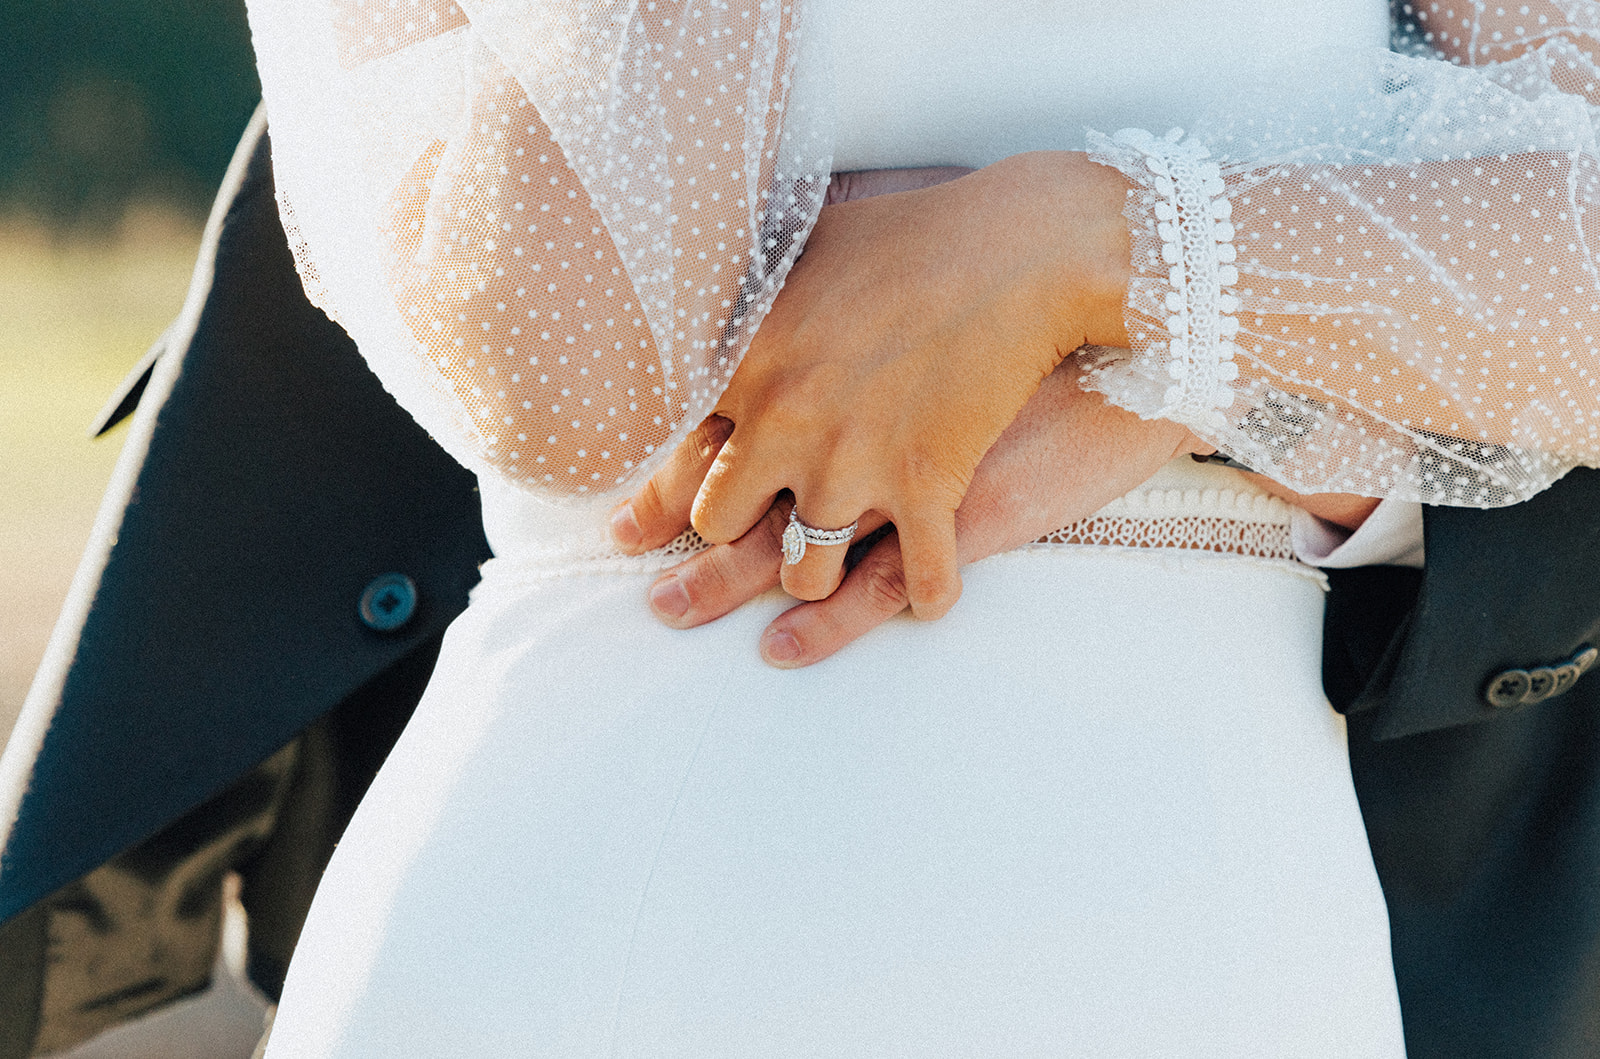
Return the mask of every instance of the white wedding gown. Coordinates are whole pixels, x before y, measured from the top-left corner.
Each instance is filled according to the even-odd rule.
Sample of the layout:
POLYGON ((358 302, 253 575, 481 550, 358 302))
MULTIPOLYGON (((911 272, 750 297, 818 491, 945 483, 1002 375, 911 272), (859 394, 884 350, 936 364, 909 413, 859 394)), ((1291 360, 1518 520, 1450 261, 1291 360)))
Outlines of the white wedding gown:
MULTIPOLYGON (((291 969, 268 1058, 415 1056, 1364 1056, 1403 1055, 1385 912, 1348 773, 1344 727, 1320 691, 1321 579, 1289 557, 1288 510, 1232 471, 1183 462, 1071 534, 969 567, 962 602, 937 624, 897 620, 814 668, 782 673, 759 662, 757 634, 788 603, 774 593, 707 627, 680 633, 657 624, 643 603, 652 567, 613 557, 551 560, 551 541, 593 526, 483 472, 485 515, 495 554, 467 612, 450 628, 432 686, 352 823, 324 879, 291 969)), ((1257 55, 1324 39, 1382 47, 1388 30, 1384 0, 1163 0, 1133 4, 990 0, 980 21, 968 0, 925 2, 832 0, 815 8, 829 25, 838 117, 837 167, 984 162, 1030 147, 1081 147, 1083 124, 1181 124, 1257 55)))

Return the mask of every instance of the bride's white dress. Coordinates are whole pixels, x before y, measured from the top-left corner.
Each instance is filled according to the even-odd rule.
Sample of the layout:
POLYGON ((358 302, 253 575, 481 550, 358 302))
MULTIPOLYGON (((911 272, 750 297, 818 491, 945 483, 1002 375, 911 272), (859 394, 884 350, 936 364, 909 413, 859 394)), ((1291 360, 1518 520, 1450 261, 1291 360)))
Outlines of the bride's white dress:
MULTIPOLYGON (((775 594, 691 633, 666 630, 645 609, 650 567, 614 558, 551 558, 553 538, 592 533, 593 520, 549 505, 484 471, 485 516, 495 554, 468 610, 450 629, 431 689, 350 826, 322 885, 291 970, 268 1057, 785 1055, 1394 1056, 1403 1054, 1384 908, 1347 770, 1343 725, 1319 689, 1322 581, 1287 550, 1289 510, 1231 471, 1185 463, 1066 535, 971 567, 959 607, 937 624, 897 620, 823 664, 796 673, 768 669, 754 651, 760 628, 787 604, 775 594)), ((832 0, 813 9, 829 27, 839 130, 836 167, 987 162, 1022 149, 1081 146, 1083 124, 1181 124, 1258 54, 1320 38, 1383 46, 1388 20, 1383 0, 1218 0, 1124 4, 995 0, 978 21, 965 0, 921 4, 832 0), (1143 61, 1156 22, 1168 63, 1143 61)))
POLYGON ((1385 911, 1351 789, 1342 726, 1318 686, 1321 590, 1315 579, 1271 561, 1071 546, 998 557, 970 570, 962 607, 934 627, 896 621, 830 663, 792 674, 766 669, 752 644, 783 602, 768 598, 709 628, 678 634, 653 622, 640 602, 649 577, 614 573, 527 581, 499 559, 449 636, 432 689, 337 850, 297 952, 268 1056, 998 1056, 1401 1056, 1385 911))

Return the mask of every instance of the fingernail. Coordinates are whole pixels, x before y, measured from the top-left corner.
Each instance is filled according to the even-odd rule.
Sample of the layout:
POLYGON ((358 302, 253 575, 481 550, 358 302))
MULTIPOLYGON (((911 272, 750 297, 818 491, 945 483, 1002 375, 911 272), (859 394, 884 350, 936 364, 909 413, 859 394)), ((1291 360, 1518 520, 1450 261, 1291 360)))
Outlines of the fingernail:
POLYGON ((785 631, 769 629, 763 634, 760 644, 760 651, 765 661, 775 666, 789 666, 799 659, 801 651, 800 646, 793 635, 785 631))
POLYGON ((642 531, 632 509, 631 503, 625 503, 612 514, 609 525, 610 533, 616 543, 625 547, 635 547, 642 541, 642 531))
POLYGON ((671 619, 680 619, 689 610, 690 598, 677 577, 667 577, 656 583, 651 589, 649 595, 649 604, 655 612, 663 617, 671 619))

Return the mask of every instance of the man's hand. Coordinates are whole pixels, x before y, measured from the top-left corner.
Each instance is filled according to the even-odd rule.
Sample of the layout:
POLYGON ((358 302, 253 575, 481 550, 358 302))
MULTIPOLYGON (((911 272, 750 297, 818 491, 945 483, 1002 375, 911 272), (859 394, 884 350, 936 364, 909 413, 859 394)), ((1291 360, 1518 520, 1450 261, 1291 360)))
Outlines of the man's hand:
MULTIPOLYGON (((1146 421, 1106 403, 1100 395, 1081 390, 1079 360, 1071 357, 1051 374, 979 464, 972 485, 955 516, 959 560, 964 564, 1024 544, 1087 516, 1146 480, 1166 461, 1184 452, 1210 451, 1181 427, 1165 421, 1146 421)), ((772 623, 761 637, 760 652, 770 664, 790 668, 808 665, 828 656, 909 606, 898 538, 892 532, 874 544, 829 598, 796 606, 772 623)), ((665 574, 650 590, 650 605, 663 622, 682 629, 712 621, 777 585, 782 533, 790 504, 782 499, 742 539, 704 551, 665 574)), ((724 421, 712 419, 684 446, 633 509, 648 539, 667 541, 682 529, 700 479, 729 431, 724 421)))

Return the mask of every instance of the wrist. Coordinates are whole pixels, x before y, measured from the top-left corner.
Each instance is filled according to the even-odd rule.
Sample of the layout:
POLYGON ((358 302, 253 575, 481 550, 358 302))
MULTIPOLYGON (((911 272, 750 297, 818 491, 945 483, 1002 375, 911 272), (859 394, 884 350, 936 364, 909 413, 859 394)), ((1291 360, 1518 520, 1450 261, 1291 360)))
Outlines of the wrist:
POLYGON ((1135 192, 1131 183, 1117 170, 1089 161, 1088 155, 1078 155, 1085 172, 1083 204, 1086 214, 1085 233, 1090 239, 1084 258, 1085 269, 1076 277, 1085 295, 1085 344, 1126 349, 1130 345, 1125 314, 1126 296, 1132 280, 1132 255, 1131 236, 1124 212, 1130 195, 1135 192))
POLYGON ((1058 361, 1084 345, 1126 347, 1129 341, 1122 311, 1132 275, 1132 240, 1123 210, 1133 186, 1117 169, 1095 163, 1084 152, 1040 151, 1008 157, 975 174, 982 199, 1005 232, 1002 237, 1026 294, 1028 309, 1041 313, 1055 342, 1058 361))
POLYGON ((1055 243, 1056 252, 1054 285, 1060 309, 1062 353, 1087 345, 1124 348, 1130 344, 1123 311, 1132 275, 1132 240, 1124 212, 1134 185, 1118 170, 1094 162, 1083 152, 1052 152, 1051 200, 1045 206, 1057 218, 1059 237, 1055 243))

